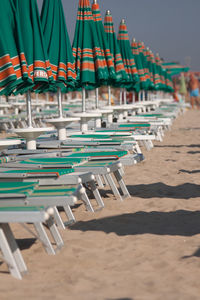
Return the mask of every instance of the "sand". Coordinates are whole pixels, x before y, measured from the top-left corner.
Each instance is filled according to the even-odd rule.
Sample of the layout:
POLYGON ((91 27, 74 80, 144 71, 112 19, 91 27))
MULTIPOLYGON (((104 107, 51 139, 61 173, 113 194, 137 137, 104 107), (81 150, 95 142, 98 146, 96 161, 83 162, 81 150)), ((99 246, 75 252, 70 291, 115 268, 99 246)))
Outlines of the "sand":
POLYGON ((174 122, 173 129, 166 133, 163 143, 155 142, 155 148, 149 152, 144 151, 146 161, 135 166, 127 168, 125 179, 132 197, 122 203, 114 199, 108 190, 105 194, 106 208, 93 214, 85 211, 83 205, 73 210, 78 222, 66 230, 61 232, 66 246, 55 256, 47 256, 40 243, 33 238, 18 225, 12 226, 20 246, 29 271, 21 282, 13 278, 7 273, 6 265, 0 263, 0 300, 21 299, 62 299, 91 300, 95 299, 170 300, 191 300, 200 299, 200 213, 199 209, 200 193, 200 111, 194 111, 190 110, 174 122))

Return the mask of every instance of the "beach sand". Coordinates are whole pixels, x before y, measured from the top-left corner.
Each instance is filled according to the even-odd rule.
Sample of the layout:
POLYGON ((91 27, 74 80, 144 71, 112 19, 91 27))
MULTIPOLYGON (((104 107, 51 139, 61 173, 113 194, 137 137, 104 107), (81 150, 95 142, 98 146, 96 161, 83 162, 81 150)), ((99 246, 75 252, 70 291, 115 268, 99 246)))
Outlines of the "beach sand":
POLYGON ((21 299, 65 299, 86 300, 101 299, 106 300, 117 299, 148 300, 191 300, 200 299, 200 285, 198 281, 200 277, 200 119, 200 111, 189 110, 175 121, 171 131, 166 132, 163 143, 155 142, 155 147, 149 152, 144 151, 146 161, 126 169, 125 180, 132 197, 122 202, 115 200, 108 190, 104 194, 106 208, 93 214, 85 211, 82 204, 73 211, 78 222, 61 233, 66 246, 55 256, 47 256, 39 241, 37 241, 19 225, 12 225, 29 271, 21 282, 13 278, 7 273, 6 265, 0 263, 0 300, 21 299))

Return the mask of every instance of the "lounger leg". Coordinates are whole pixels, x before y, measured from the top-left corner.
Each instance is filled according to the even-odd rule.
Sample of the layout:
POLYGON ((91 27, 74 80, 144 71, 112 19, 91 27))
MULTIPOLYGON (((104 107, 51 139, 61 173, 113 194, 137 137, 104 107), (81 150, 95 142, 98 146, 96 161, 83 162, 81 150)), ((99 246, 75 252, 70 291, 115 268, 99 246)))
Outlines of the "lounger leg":
POLYGON ((62 248, 64 244, 64 243, 60 234, 52 218, 50 217, 46 222, 48 227, 55 242, 56 242, 57 248, 56 250, 58 250, 62 248))
POLYGON ((67 226, 75 222, 76 222, 75 218, 69 205, 65 205, 64 208, 64 209, 69 221, 64 223, 65 226, 67 226))
POLYGON ((22 279, 22 273, 27 273, 27 268, 24 261, 17 244, 8 224, 0 224, 0 247, 4 258, 8 266, 10 272, 12 276, 18 279, 22 279))
POLYGON ((33 224, 37 232, 39 239, 42 243, 44 246, 44 247, 48 254, 55 254, 55 252, 51 243, 48 237, 46 232, 45 231, 43 226, 42 223, 38 223, 40 222, 33 224))
POLYGON ((95 175, 96 180, 99 188, 104 188, 103 182, 102 181, 100 175, 95 175))
POLYGON ((113 172, 116 179, 121 189, 123 194, 123 198, 131 197, 130 196, 130 195, 127 188, 121 175, 119 170, 117 170, 113 172))
POLYGON ((104 185, 106 186, 110 185, 109 184, 105 176, 106 175, 102 175, 103 181, 102 179, 102 183, 104 180, 104 185))
POLYGON ((105 206, 100 194, 98 189, 94 181, 93 180, 89 182, 90 185, 93 193, 95 197, 97 203, 100 207, 104 207, 105 206))
POLYGON ((111 174, 107 174, 105 175, 110 187, 113 192, 113 193, 116 198, 121 200, 122 202, 123 200, 118 190, 112 177, 111 174))
POLYGON ((65 229, 65 226, 62 220, 57 208, 55 206, 54 208, 54 215, 53 216, 58 227, 62 229, 65 229))
POLYGON ((94 210, 88 197, 84 187, 82 188, 84 189, 80 190, 78 197, 81 201, 82 200, 85 206, 87 211, 94 212, 94 210))

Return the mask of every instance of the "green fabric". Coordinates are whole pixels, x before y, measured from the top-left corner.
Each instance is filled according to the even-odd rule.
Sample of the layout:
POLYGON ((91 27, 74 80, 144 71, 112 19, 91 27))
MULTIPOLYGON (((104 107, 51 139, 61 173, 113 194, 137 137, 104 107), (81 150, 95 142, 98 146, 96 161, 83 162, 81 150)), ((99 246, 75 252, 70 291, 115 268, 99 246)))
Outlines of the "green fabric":
POLYGON ((113 57, 109 48, 109 46, 106 35, 104 29, 103 25, 100 11, 98 2, 97 4, 94 4, 93 2, 92 9, 92 13, 96 30, 101 51, 104 55, 105 59, 109 74, 109 76, 108 80, 104 83, 110 85, 115 83, 117 79, 116 76, 115 69, 113 61, 113 57))
POLYGON ((62 92, 66 92, 69 85, 70 86, 74 87, 76 80, 75 65, 70 42, 67 30, 64 13, 61 0, 44 0, 43 3, 41 15, 41 20, 45 43, 47 48, 48 56, 54 79, 54 83, 50 87, 51 91, 56 91, 59 86, 62 92))
POLYGON ((126 24, 121 22, 119 28, 118 37, 118 41, 121 54, 126 73, 128 77, 128 79, 126 83, 120 84, 120 87, 123 87, 132 90, 134 89, 134 87, 139 80, 139 75, 138 77, 137 69, 135 63, 134 57, 132 53, 127 29, 126 24))
POLYGON ((104 167, 108 167, 114 163, 114 161, 112 160, 106 160, 102 161, 90 161, 84 164, 85 165, 78 166, 78 168, 84 168, 82 169, 90 167, 93 168, 104 167))
POLYGON ((128 154, 128 152, 126 151, 118 151, 112 150, 114 151, 108 151, 88 152, 74 153, 69 156, 72 157, 97 157, 98 155, 98 157, 102 156, 100 157, 109 156, 114 156, 121 157, 128 154))
POLYGON ((76 23, 75 32, 73 43, 73 53, 75 60, 75 65, 77 76, 77 88, 85 87, 87 89, 93 89, 102 85, 106 83, 109 79, 109 73, 106 62, 104 54, 101 50, 101 48, 93 18, 89 0, 79 0, 78 12, 77 17, 76 23))
POLYGON ((56 158, 32 158, 22 161, 19 162, 22 164, 37 164, 46 165, 50 165, 54 164, 59 166, 60 165, 69 165, 74 166, 72 165, 76 163, 80 163, 84 162, 84 159, 75 158, 71 158, 60 157, 56 158))
POLYGON ((149 127, 152 125, 145 123, 146 124, 139 123, 141 124, 135 124, 129 123, 131 124, 127 123, 129 124, 121 124, 120 123, 119 128, 128 127, 140 128, 143 127, 149 127))
POLYGON ((115 67, 116 77, 116 82, 112 83, 114 84, 112 85, 119 86, 120 83, 127 82, 128 80, 128 76, 126 73, 122 59, 122 58, 116 35, 114 29, 113 21, 112 16, 111 14, 106 14, 104 21, 104 28, 106 35, 108 43, 108 46, 112 55, 114 67, 115 67))
POLYGON ((139 51, 137 42, 134 39, 133 42, 131 44, 131 48, 134 58, 138 74, 139 78, 139 81, 136 83, 134 88, 136 92, 139 92, 141 90, 146 89, 146 79, 141 58, 139 51))
POLYGON ((33 197, 40 197, 38 196, 44 197, 51 196, 49 197, 58 196, 71 196, 76 190, 76 188, 63 185, 59 186, 55 185, 57 186, 40 186, 36 189, 35 189, 31 195, 33 197))
POLYGON ((0 75, 1 73, 0 82, 0 95, 10 95, 14 91, 22 84, 26 81, 30 88, 32 84, 32 79, 28 80, 28 68, 26 60, 24 56, 24 50, 22 42, 21 34, 18 29, 19 25, 18 17, 16 13, 14 4, 12 0, 0 0, 0 26, 1 30, 0 39, 0 75))
POLYGON ((37 188, 38 183, 36 182, 0 182, 0 194, 9 193, 9 194, 14 193, 18 193, 27 195, 35 189, 36 186, 37 188))
POLYGON ((31 206, 26 206, 20 207, 22 206, 18 206, 16 207, 0 207, 0 212, 36 212, 43 211, 44 209, 44 207, 42 206, 37 207, 31 206))
POLYGON ((43 169, 37 170, 39 169, 27 170, 20 170, 22 169, 15 170, 11 170, 3 172, 5 173, 14 173, 14 174, 18 173, 22 173, 35 174, 37 176, 39 176, 41 174, 54 174, 58 176, 60 176, 72 173, 74 172, 74 170, 70 168, 71 169, 43 169))
MULTIPOLYGON (((21 32, 22 42, 24 48, 24 52, 25 58, 27 62, 28 67, 29 77, 35 85, 33 89, 36 92, 43 92, 48 89, 49 83, 53 80, 52 71, 48 59, 46 46, 44 40, 43 34, 41 26, 41 22, 36 0, 11 0, 15 5, 16 10, 15 13, 19 20, 18 25, 19 25, 16 29, 16 33, 18 36, 21 32)), ((24 93, 28 88, 26 82, 17 89, 17 92, 24 93)))
POLYGON ((77 135, 79 134, 74 134, 69 136, 72 138, 85 138, 100 139, 108 139, 111 137, 108 135, 92 134, 83 134, 77 135))

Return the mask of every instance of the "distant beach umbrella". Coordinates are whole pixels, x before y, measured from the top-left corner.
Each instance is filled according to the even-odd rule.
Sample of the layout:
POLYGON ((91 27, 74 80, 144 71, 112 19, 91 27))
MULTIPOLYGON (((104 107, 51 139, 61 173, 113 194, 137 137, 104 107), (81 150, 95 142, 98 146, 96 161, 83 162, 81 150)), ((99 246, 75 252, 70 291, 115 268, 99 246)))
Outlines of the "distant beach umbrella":
POLYGON ((104 28, 108 42, 109 48, 113 58, 113 62, 115 69, 116 75, 116 79, 115 86, 117 86, 121 83, 129 81, 128 80, 128 76, 126 73, 123 62, 120 50, 115 32, 114 28, 113 19, 110 11, 108 10, 107 10, 104 21, 104 28))
POLYGON ((94 0, 92 6, 92 13, 96 30, 99 43, 101 52, 102 52, 102 56, 105 57, 106 64, 108 69, 109 76, 107 81, 105 81, 105 84, 110 85, 114 84, 116 81, 117 80, 116 75, 115 69, 113 61, 113 55, 112 55, 110 50, 109 45, 104 28, 102 21, 101 13, 100 12, 99 5, 97 2, 97 0, 94 0))
POLYGON ((75 65, 77 76, 77 88, 93 89, 102 85, 109 80, 109 73, 105 57, 101 49, 92 13, 89 0, 79 0, 78 12, 77 17, 76 23, 75 32, 73 43, 73 53, 75 60, 75 65))
POLYGON ((138 45, 138 44, 135 39, 133 39, 131 45, 131 47, 135 62, 139 78, 139 80, 135 86, 136 93, 137 92, 138 92, 142 89, 146 89, 146 81, 145 74, 143 66, 141 57, 139 52, 138 45))
POLYGON ((178 75, 182 73, 185 73, 189 71, 189 67, 184 66, 179 64, 180 63, 172 62, 163 62, 162 64, 163 68, 167 70, 171 75, 171 76, 178 75))
POLYGON ((123 85, 124 88, 128 89, 133 90, 135 85, 139 80, 139 78, 133 54, 132 54, 130 42, 129 38, 126 24, 124 19, 122 19, 122 20, 119 27, 118 37, 118 41, 122 58, 126 73, 128 77, 128 82, 124 84, 123 85))
POLYGON ((141 60, 143 67, 145 79, 145 90, 148 90, 151 82, 150 81, 150 76, 148 66, 147 57, 145 56, 144 49, 144 44, 142 42, 138 41, 137 43, 138 47, 138 49, 141 60))

